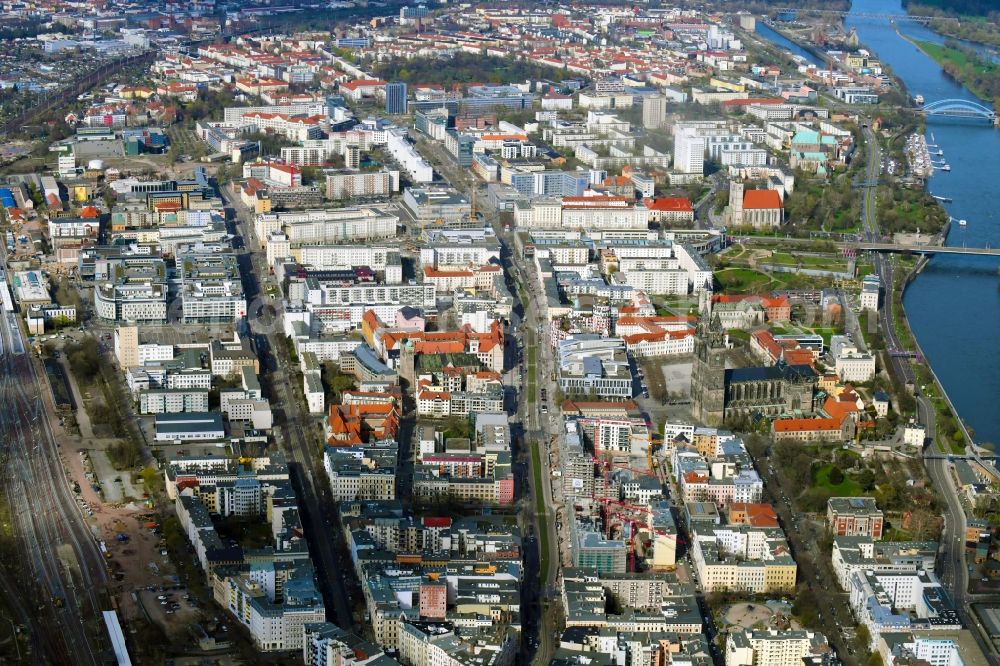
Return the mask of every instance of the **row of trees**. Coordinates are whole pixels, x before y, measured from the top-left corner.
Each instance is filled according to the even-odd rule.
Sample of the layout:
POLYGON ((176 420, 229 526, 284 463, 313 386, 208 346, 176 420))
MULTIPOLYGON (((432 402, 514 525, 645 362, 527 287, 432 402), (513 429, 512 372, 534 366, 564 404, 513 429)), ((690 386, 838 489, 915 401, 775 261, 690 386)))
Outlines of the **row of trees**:
POLYGON ((801 509, 809 511, 823 511, 832 492, 816 483, 817 472, 826 465, 832 465, 826 475, 829 484, 838 485, 849 479, 857 485, 861 492, 874 496, 882 510, 893 512, 908 512, 914 524, 910 530, 919 529, 923 537, 933 528, 933 523, 925 517, 936 515, 934 491, 923 484, 909 482, 924 477, 920 461, 877 461, 873 464, 863 462, 852 452, 833 447, 805 447, 799 442, 784 440, 774 444, 771 458, 778 469, 784 486, 792 497, 796 497, 801 509))
POLYGON ((982 98, 1000 103, 1000 66, 996 65, 989 56, 985 56, 950 39, 944 44, 950 52, 946 51, 941 66, 945 73, 961 82, 982 98))
POLYGON ((1000 18, 995 18, 990 21, 976 21, 960 22, 944 19, 938 19, 931 21, 931 27, 937 32, 946 36, 967 41, 979 43, 989 46, 1000 47, 1000 18))
POLYGON ((916 15, 969 16, 980 16, 988 18, 993 23, 1000 22, 1000 15, 995 0, 903 0, 903 5, 909 13, 916 15))
POLYGON ((792 225, 835 232, 853 229, 859 225, 860 215, 860 197, 858 191, 854 189, 851 175, 847 174, 832 177, 829 182, 810 182, 807 175, 799 171, 796 175, 796 189, 787 196, 785 204, 786 217, 792 225))
POLYGON ((912 232, 919 229, 921 233, 934 234, 940 232, 949 219, 947 213, 928 192, 922 189, 897 186, 890 187, 882 186, 878 190, 877 205, 877 215, 880 227, 884 233, 889 234, 897 232, 912 232))
POLYGON ((411 83, 430 83, 443 85, 477 83, 499 84, 530 79, 549 79, 557 81, 566 78, 568 74, 560 69, 538 65, 525 61, 467 53, 457 53, 445 63, 435 59, 425 59, 415 60, 395 59, 376 65, 376 74, 384 80, 411 83))

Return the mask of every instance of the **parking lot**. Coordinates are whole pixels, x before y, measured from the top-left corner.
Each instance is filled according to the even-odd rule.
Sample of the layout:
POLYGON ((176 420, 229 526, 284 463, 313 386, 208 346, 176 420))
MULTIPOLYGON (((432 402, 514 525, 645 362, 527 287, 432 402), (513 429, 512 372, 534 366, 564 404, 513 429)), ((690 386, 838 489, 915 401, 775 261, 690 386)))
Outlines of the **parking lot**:
POLYGON ((670 394, 676 394, 686 398, 690 396, 690 388, 693 364, 690 360, 684 362, 663 364, 662 367, 667 389, 670 394))
POLYGON ((120 503, 130 499, 142 499, 142 492, 133 486, 129 472, 115 470, 104 451, 91 449, 86 452, 90 460, 99 485, 103 491, 105 502, 112 504, 120 503))
POLYGON ((183 588, 175 589, 155 588, 151 590, 142 590, 138 592, 141 607, 150 620, 163 628, 169 635, 178 636, 182 634, 187 635, 189 625, 200 620, 201 611, 188 597, 187 591, 183 588))

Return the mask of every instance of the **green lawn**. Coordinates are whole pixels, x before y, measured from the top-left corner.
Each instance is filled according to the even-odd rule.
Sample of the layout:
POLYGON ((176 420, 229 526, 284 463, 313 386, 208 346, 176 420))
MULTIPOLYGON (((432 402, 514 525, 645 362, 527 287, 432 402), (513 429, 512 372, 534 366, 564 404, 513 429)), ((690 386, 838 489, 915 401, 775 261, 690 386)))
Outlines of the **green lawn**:
POLYGON ((549 565, 549 537, 543 486, 546 481, 542 472, 542 467, 540 449, 538 442, 532 442, 532 463, 534 471, 535 489, 536 515, 540 553, 539 563, 539 579, 543 588, 547 586, 549 582, 546 578, 549 565))
POLYGON ((750 332, 745 330, 739 329, 731 329, 727 332, 730 339, 747 343, 750 341, 751 336, 750 332))
POLYGON ((910 533, 899 528, 889 528, 883 538, 886 541, 908 541, 912 539, 912 537, 910 533))
POLYGON ((535 371, 536 357, 536 346, 532 343, 528 343, 527 356, 527 367, 526 371, 527 377, 527 402, 534 403, 536 399, 536 375, 535 371))
MULTIPOLYGON (((971 63, 967 54, 960 50, 947 47, 943 45, 927 41, 918 41, 914 43, 938 64, 943 64, 950 61, 961 68, 971 63)), ((984 73, 991 71, 991 67, 977 66, 977 71, 984 73)))
POLYGON ((740 268, 727 268, 715 273, 715 278, 723 288, 724 290, 733 292, 747 291, 767 285, 771 282, 771 278, 766 274, 755 270, 740 268))
POLYGON ((829 475, 834 466, 833 464, 827 464, 817 469, 814 475, 814 486, 828 490, 835 496, 850 497, 860 495, 862 490, 860 485, 851 479, 845 473, 845 478, 840 484, 834 485, 830 483, 829 475))
POLYGON ((825 345, 828 346, 830 345, 830 341, 832 336, 840 332, 838 329, 830 327, 819 327, 812 329, 813 333, 822 336, 825 345))
POLYGON ((842 257, 832 256, 821 256, 802 254, 782 253, 776 252, 769 258, 765 258, 761 260, 764 263, 783 266, 799 266, 806 268, 844 272, 847 268, 847 262, 842 257))

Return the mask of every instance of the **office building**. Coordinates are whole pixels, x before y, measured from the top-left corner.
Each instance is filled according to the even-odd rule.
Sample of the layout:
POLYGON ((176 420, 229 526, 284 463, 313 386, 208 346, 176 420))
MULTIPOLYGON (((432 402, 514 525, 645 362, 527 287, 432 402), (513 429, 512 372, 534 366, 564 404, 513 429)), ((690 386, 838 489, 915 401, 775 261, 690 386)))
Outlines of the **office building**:
POLYGON ((880 299, 880 280, 878 274, 868 274, 863 280, 860 296, 860 305, 863 310, 874 312, 878 310, 880 299))
POLYGON ((656 129, 662 126, 666 116, 666 97, 659 95, 652 95, 642 99, 642 121, 644 129, 656 129))
POLYGON ((705 139, 697 134, 694 128, 678 126, 676 130, 673 159, 674 171, 684 174, 704 174, 704 167, 705 139))
POLYGON ((385 93, 386 97, 385 108, 386 113, 392 115, 407 114, 407 84, 403 82, 390 82, 385 87, 385 93))
POLYGON ((873 497, 833 497, 828 500, 827 519, 834 536, 869 536, 875 539, 881 539, 884 522, 883 512, 878 508, 873 497))
POLYGON ((822 634, 806 630, 746 629, 739 629, 729 633, 725 650, 725 666, 803 666, 807 657, 827 655, 833 651, 826 638, 822 634))

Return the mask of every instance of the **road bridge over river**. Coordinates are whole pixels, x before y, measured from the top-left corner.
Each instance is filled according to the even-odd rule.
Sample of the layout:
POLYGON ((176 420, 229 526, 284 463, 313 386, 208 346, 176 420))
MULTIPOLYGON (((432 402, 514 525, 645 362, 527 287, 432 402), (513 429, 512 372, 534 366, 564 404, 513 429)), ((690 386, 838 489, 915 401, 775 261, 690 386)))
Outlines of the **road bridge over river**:
MULTIPOLYGON (((828 243, 845 252, 874 252, 882 254, 904 254, 925 255, 948 254, 952 255, 995 256, 1000 257, 1000 248, 959 247, 935 245, 888 243, 864 241, 844 241, 828 240, 823 242, 828 243)), ((818 241, 814 239, 783 237, 764 237, 749 236, 745 237, 730 237, 731 242, 747 245, 768 243, 772 244, 777 240, 790 246, 814 244, 818 241)))

